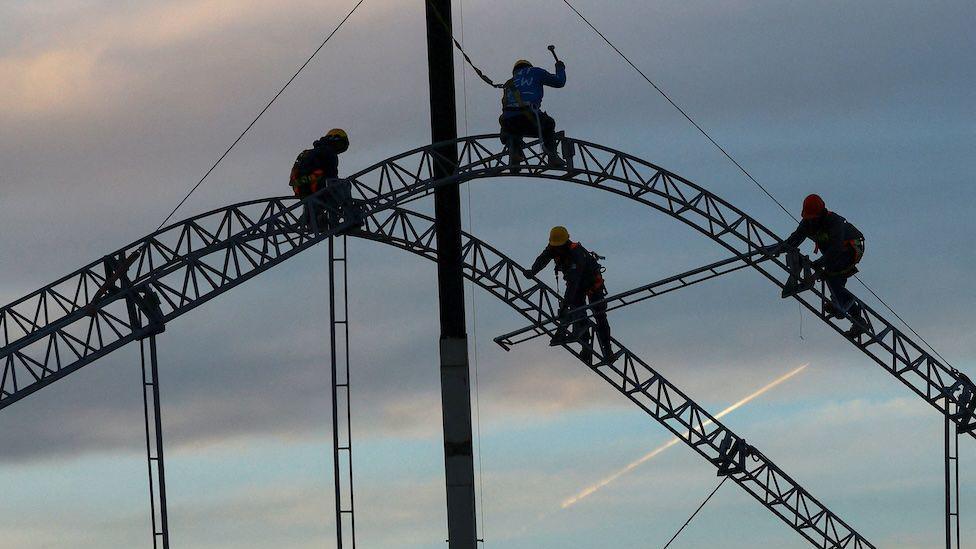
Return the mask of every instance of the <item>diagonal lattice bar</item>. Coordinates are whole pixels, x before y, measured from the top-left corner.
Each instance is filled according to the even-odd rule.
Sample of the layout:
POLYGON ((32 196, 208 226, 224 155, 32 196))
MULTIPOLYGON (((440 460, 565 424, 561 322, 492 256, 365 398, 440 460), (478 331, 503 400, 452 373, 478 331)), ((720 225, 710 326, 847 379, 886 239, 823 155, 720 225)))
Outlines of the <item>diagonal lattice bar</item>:
MULTIPOLYGON (((605 305, 608 312, 698 284, 749 267, 753 261, 764 261, 768 256, 762 256, 756 259, 751 256, 736 256, 712 263, 655 281, 629 290, 608 296, 600 300, 567 311, 563 317, 570 318, 577 313, 583 313, 592 324, 592 314, 595 307, 605 305)), ((546 328, 557 323, 559 319, 554 319, 544 326, 533 324, 506 333, 494 338, 495 342, 507 351, 514 346, 547 334, 546 328)), ((753 255, 760 255, 760 251, 753 255)))

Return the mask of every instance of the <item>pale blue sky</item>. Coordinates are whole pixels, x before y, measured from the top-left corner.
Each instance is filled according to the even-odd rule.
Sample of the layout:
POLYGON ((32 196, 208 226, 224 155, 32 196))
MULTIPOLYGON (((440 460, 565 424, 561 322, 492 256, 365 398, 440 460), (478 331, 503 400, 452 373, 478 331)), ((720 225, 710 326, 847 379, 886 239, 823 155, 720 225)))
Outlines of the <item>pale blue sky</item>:
MULTIPOLYGON (((761 2, 666 2, 577 0, 577 4, 792 210, 814 190, 868 234, 862 274, 958 368, 973 374, 976 363, 972 290, 976 144, 974 4, 968 1, 761 2)), ((248 0, 156 1, 41 0, 0 5, 0 303, 12 300, 151 231, 353 2, 294 0, 269 3, 248 0)), ((804 362, 811 367, 725 420, 878 547, 936 547, 942 538, 942 419, 894 379, 806 314, 800 339, 800 313, 754 272, 741 272, 613 314, 614 334, 714 413, 804 362)), ((313 250, 180 319, 159 339, 173 539, 176 546, 197 549, 333 546, 323 252, 313 250)), ((485 548, 660 547, 717 482, 710 466, 679 445, 566 511, 559 503, 671 439, 668 433, 579 365, 538 341, 505 354, 490 339, 522 323, 502 305, 481 294, 468 318, 478 355, 485 548)), ((358 518, 362 546, 402 549, 441 547, 446 534, 438 388, 435 269, 429 262, 372 243, 352 242, 352 334, 358 518)), ((125 549, 150 547, 138 364, 135 349, 125 349, 0 412, 0 549, 82 547, 125 549)), ((349 129, 352 146, 341 162, 347 174, 428 140, 423 11, 421 1, 369 0, 177 217, 230 203, 288 192, 286 178, 295 154, 331 126, 349 129)), ((778 231, 789 232, 792 223, 558 1, 464 0, 465 39, 472 56, 497 80, 517 57, 548 63, 547 43, 555 43, 568 66, 569 85, 546 95, 546 108, 568 134, 621 149, 671 169, 713 190, 778 231)), ((576 238, 607 256, 608 286, 619 291, 722 257, 723 251, 676 223, 618 198, 558 183, 509 179, 472 184, 471 230, 515 258, 530 262, 553 224, 566 224, 576 238)), ((805 547, 803 540, 739 489, 725 486, 673 547, 805 547)), ((468 134, 495 131, 498 97, 467 72, 468 134)), ((974 504, 971 442, 963 441, 964 511, 974 504)), ((965 538, 976 531, 964 515, 965 538)))

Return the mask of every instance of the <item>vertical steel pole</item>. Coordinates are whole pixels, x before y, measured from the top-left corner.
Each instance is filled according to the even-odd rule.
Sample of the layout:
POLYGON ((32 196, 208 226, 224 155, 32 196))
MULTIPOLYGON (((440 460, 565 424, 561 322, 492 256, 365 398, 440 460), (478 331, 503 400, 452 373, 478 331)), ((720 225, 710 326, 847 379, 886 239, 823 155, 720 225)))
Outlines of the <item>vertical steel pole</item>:
POLYGON ((160 401, 158 381, 158 368, 155 335, 151 335, 147 338, 149 349, 147 370, 146 338, 140 342, 140 352, 142 365, 144 408, 151 511, 151 519, 154 549, 169 549, 168 519, 160 401))
MULTIPOLYGON (((471 416, 470 380, 466 331, 461 248, 461 220, 459 188, 457 184, 438 188, 435 192, 435 229, 437 241, 439 304, 441 329, 440 344, 440 361, 448 524, 448 549, 474 549, 477 544, 471 416)), ((432 143, 457 139, 456 102, 451 0, 425 0, 432 143)), ((457 145, 451 144, 434 149, 434 177, 450 176, 456 169, 458 162, 457 145)))

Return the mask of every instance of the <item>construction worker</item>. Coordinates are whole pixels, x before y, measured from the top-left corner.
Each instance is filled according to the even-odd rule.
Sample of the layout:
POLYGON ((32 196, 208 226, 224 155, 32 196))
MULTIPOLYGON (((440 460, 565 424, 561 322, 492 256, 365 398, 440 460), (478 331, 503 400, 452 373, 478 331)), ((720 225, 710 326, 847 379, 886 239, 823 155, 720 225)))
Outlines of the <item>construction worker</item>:
POLYGON ((324 211, 315 211, 323 225, 328 225, 331 220, 337 220, 348 214, 359 214, 353 203, 350 182, 338 179, 338 155, 346 151, 349 146, 348 134, 342 129, 335 128, 328 131, 326 135, 315 141, 312 149, 306 149, 299 154, 291 170, 290 183, 296 196, 305 198, 323 189, 329 189, 322 198, 325 205, 324 211))
MULTIPOLYGON (((579 243, 570 240, 568 230, 561 226, 551 228, 548 245, 537 258, 530 269, 523 270, 523 274, 528 278, 532 278, 552 261, 557 273, 562 273, 566 288, 559 314, 561 318, 569 311, 583 306, 588 300, 590 304, 602 300, 607 294, 602 275, 603 269, 599 262, 600 256, 587 250, 579 243)), ((607 316, 607 305, 603 303, 593 307, 593 317, 596 324, 596 335, 604 360, 608 362, 612 362, 611 336, 607 316)), ((572 333, 566 334, 564 329, 557 330, 557 334, 550 343, 554 345, 577 341, 584 342, 586 338, 586 312, 577 312, 565 321, 572 322, 572 333)), ((584 344, 583 359, 589 363, 591 356, 589 348, 584 344)))
POLYGON ((541 109, 545 86, 562 89, 566 82, 565 64, 561 61, 555 62, 555 75, 540 67, 534 67, 528 60, 518 60, 513 67, 513 77, 503 85, 502 113, 499 119, 503 144, 509 147, 514 160, 521 161, 522 137, 541 137, 549 164, 553 166, 565 165, 556 150, 555 123, 554 119, 541 109))
POLYGON ((857 299, 846 287, 849 278, 858 272, 857 265, 864 253, 864 236, 858 229, 843 217, 826 209, 825 203, 819 195, 811 194, 804 199, 801 215, 802 219, 797 228, 783 243, 774 250, 777 254, 798 247, 803 240, 808 238, 815 243, 815 251, 823 255, 812 263, 818 275, 824 280, 831 293, 832 303, 827 304, 826 309, 829 315, 838 318, 849 317, 852 321, 852 328, 846 334, 854 338, 864 332, 859 322, 861 318, 861 308, 857 299))

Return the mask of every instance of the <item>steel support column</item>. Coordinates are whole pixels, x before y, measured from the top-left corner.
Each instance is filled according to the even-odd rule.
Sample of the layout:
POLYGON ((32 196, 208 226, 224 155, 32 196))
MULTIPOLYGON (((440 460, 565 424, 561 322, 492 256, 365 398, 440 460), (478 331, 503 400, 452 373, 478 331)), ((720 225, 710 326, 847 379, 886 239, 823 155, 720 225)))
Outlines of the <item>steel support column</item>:
MULTIPOLYGON (((458 184, 438 187, 435 192, 435 228, 438 256, 438 280, 441 333, 440 342, 440 362, 448 525, 449 549, 473 549, 477 546, 469 368, 466 336, 461 243, 460 195, 458 184)), ((457 130, 451 0, 424 0, 426 13, 428 65, 432 143, 456 140, 457 130)), ((433 177, 438 178, 448 177, 456 171, 458 164, 457 143, 447 143, 434 149, 433 177)))
POLYGON ((140 341, 140 355, 141 359, 147 456, 149 477, 150 503, 153 544, 153 549, 169 549, 169 537, 163 445, 158 376, 157 356, 155 334, 140 341))
POLYGON ((951 420, 951 416, 948 412, 945 416, 945 425, 944 429, 945 439, 945 521, 946 549, 960 549, 960 525, 959 502, 960 491, 959 482, 959 454, 958 450, 959 434, 955 422, 951 420))
POLYGON ((331 361, 333 452, 337 549, 356 548, 353 479, 351 419, 349 356, 347 258, 347 237, 330 237, 328 242, 329 260, 330 352, 331 361))

